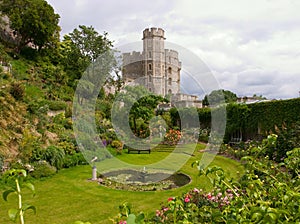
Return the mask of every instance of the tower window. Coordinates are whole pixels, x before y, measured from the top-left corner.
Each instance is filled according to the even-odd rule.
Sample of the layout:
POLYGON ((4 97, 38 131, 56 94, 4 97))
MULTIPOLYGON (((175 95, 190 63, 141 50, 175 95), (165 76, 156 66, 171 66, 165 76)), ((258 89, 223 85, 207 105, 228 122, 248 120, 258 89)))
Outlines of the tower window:
POLYGON ((151 70, 152 70, 152 64, 150 62, 148 65, 148 69, 151 70))
POLYGON ((168 94, 172 94, 172 90, 170 88, 168 91, 168 94))
POLYGON ((172 68, 170 67, 169 66, 168 71, 171 75, 172 71, 172 68))
POLYGON ((152 56, 151 51, 150 50, 148 54, 150 59, 152 56))
POLYGON ((168 84, 171 85, 172 85, 172 78, 169 78, 168 80, 168 84))

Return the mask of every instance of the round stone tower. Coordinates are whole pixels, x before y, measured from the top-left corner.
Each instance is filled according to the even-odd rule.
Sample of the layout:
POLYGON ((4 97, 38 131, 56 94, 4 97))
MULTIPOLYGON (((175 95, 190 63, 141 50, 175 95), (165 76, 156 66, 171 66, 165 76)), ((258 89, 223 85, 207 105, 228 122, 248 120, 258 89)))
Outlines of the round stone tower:
POLYGON ((166 95, 165 82, 165 52, 164 41, 165 39, 164 34, 164 30, 160 28, 151 28, 143 30, 143 44, 144 66, 144 76, 147 77, 146 84, 149 90, 163 96, 166 95))

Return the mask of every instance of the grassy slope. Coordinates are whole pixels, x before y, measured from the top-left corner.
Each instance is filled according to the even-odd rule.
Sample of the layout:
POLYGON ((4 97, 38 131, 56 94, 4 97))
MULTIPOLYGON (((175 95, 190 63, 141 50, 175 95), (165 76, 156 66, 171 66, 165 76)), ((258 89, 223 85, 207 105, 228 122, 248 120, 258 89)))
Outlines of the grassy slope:
MULTIPOLYGON (((210 183, 204 178, 197 177, 197 170, 191 167, 191 163, 196 160, 201 158, 203 153, 198 152, 199 147, 195 153, 181 170, 191 176, 193 180, 190 184, 181 188, 164 191, 150 192, 134 192, 115 190, 100 186, 96 183, 87 181, 91 176, 91 166, 80 166, 68 169, 62 170, 52 178, 34 182, 37 193, 35 197, 31 198, 30 194, 26 191, 24 201, 36 206, 38 210, 37 215, 33 215, 30 210, 25 216, 26 220, 26 224, 70 224, 77 220, 88 221, 93 224, 100 223, 113 223, 108 219, 118 215, 118 205, 126 201, 132 204, 134 212, 143 211, 149 214, 155 212, 156 209, 160 208, 162 202, 166 202, 168 197, 179 195, 195 187, 206 189, 211 187, 210 183)), ((223 157, 217 156, 211 165, 217 165, 222 167, 235 178, 237 171, 241 172, 243 170, 241 165, 237 162, 223 157)), ((123 154, 119 158, 123 160, 134 161, 141 161, 145 164, 157 159, 167 152, 153 152, 152 154, 132 155, 123 154)), ((8 202, 0 201, 0 223, 9 223, 7 215, 7 210, 16 206, 16 200, 15 196, 11 195, 8 202)))

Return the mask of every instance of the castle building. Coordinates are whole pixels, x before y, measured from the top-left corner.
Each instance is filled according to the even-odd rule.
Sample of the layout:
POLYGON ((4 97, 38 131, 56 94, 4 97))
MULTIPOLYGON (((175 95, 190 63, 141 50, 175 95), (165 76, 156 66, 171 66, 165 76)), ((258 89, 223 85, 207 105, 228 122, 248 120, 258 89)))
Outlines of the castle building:
POLYGON ((125 84, 132 82, 143 85, 151 92, 155 94, 165 96, 169 95, 174 100, 179 103, 185 102, 184 104, 188 106, 192 106, 190 102, 196 102, 198 97, 196 96, 180 93, 180 79, 181 63, 178 57, 178 52, 174 50, 165 49, 165 43, 164 30, 160 28, 148 28, 143 31, 143 51, 139 52, 123 53, 123 66, 122 73, 125 84))

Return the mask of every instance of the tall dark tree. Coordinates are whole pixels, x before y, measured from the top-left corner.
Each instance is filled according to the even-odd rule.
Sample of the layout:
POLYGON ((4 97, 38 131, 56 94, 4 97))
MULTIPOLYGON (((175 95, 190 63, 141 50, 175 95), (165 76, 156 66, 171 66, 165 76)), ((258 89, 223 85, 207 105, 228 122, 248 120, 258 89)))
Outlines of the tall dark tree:
POLYGON ((59 41, 59 36, 60 28, 58 25, 59 19, 59 15, 55 13, 53 7, 44 0, 3 0, 0 2, 1 10, 1 14, 6 15, 9 19, 9 27, 12 31, 13 38, 15 39, 14 43, 16 46, 16 51, 19 52, 23 48, 29 44, 33 47, 40 49, 47 46, 51 46, 56 45, 59 41))

